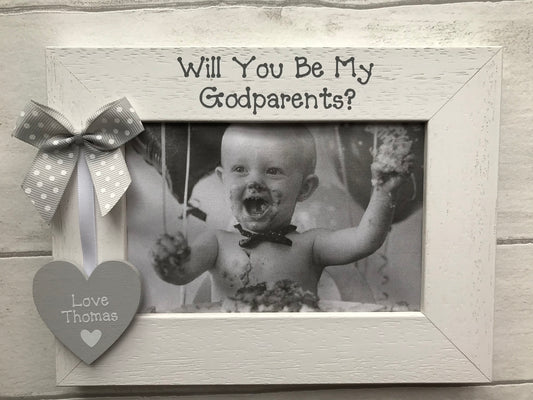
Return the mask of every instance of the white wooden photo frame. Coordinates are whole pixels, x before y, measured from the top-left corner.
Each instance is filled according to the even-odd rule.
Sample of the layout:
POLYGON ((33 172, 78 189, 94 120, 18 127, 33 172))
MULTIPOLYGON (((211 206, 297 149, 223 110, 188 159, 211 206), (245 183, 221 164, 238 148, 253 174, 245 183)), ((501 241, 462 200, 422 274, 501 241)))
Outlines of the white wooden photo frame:
MULTIPOLYGON (((502 50, 498 47, 480 48, 47 48, 48 105, 64 113, 75 124, 82 125, 92 112, 108 102, 126 95, 143 121, 417 121, 426 122, 426 139, 422 299, 420 312, 377 313, 138 314, 128 329, 115 345, 92 365, 85 365, 61 344, 57 344, 57 385, 312 384, 356 383, 400 383, 487 382, 491 380, 496 207, 502 50), (326 86, 332 93, 343 93, 351 86, 358 92, 350 108, 312 110, 297 108, 251 110, 247 108, 206 108, 197 100, 201 89, 213 85, 221 91, 242 91, 247 85, 256 91, 319 92, 326 86), (192 61, 203 56, 221 57, 221 78, 185 78, 179 73, 177 57, 192 61), (285 65, 285 75, 276 80, 242 75, 242 71, 228 66, 236 55, 247 61, 252 55, 261 62, 285 65), (360 76, 335 75, 335 57, 354 58, 355 65, 373 63, 372 80, 365 85, 353 82, 360 76), (309 64, 317 63, 315 74, 295 79, 295 57, 305 57, 309 64)), ((75 175, 52 223, 54 257, 70 260, 82 266, 75 175)), ((98 261, 126 258, 126 205, 124 200, 105 217, 97 217, 98 261)))

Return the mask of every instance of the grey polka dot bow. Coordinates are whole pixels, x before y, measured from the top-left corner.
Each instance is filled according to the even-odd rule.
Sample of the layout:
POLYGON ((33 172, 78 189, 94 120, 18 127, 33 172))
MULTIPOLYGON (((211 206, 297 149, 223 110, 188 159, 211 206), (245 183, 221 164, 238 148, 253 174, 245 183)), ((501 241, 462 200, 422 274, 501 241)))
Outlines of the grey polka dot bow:
POLYGON ((101 108, 88 120, 86 129, 82 132, 76 132, 69 121, 60 113, 48 107, 31 101, 20 114, 13 136, 39 149, 31 167, 22 184, 23 191, 28 195, 40 214, 46 221, 50 221, 54 215, 76 164, 82 147, 84 147, 84 153, 93 183, 101 214, 106 215, 120 199, 131 182, 124 158, 119 147, 136 136, 144 130, 142 123, 127 99, 123 98, 101 108))

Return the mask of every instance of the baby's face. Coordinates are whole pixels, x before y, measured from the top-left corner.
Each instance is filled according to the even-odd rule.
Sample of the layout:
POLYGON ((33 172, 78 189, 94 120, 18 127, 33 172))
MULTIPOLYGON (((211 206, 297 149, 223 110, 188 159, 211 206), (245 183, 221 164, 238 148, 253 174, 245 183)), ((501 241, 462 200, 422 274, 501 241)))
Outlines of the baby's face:
POLYGON ((230 127, 226 132, 223 142, 221 155, 222 165, 217 171, 224 185, 225 191, 230 200, 232 212, 238 221, 245 229, 256 232, 263 232, 282 228, 290 224, 296 203, 303 199, 302 194, 305 190, 307 178, 304 174, 298 146, 293 140, 284 139, 282 135, 273 133, 271 128, 254 129, 250 132, 243 129, 230 127))

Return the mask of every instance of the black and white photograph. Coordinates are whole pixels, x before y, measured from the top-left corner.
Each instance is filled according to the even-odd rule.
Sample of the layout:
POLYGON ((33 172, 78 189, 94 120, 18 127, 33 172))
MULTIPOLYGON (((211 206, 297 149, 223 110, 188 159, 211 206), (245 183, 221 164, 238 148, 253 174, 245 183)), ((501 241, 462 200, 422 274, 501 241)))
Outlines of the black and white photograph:
POLYGON ((140 313, 222 312, 320 312, 419 311, 421 299, 425 127, 423 123, 387 123, 203 123, 145 122, 145 131, 127 147, 126 156, 133 182, 127 194, 128 259, 138 267, 144 284, 140 313))

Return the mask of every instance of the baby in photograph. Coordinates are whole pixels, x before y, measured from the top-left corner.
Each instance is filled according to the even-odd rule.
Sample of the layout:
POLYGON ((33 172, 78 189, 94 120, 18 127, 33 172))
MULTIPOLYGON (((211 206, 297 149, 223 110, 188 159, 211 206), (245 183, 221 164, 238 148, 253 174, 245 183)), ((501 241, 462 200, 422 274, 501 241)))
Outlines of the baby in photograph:
POLYGON ((215 171, 221 181, 233 215, 238 223, 233 231, 209 230, 201 234, 189 245, 181 233, 161 236, 153 250, 154 267, 160 278, 172 284, 185 285, 206 271, 210 272, 212 279, 212 301, 222 301, 228 298, 246 300, 247 296, 274 294, 289 290, 297 292, 304 303, 314 308, 318 282, 325 267, 350 263, 370 255, 382 245, 390 228, 394 210, 395 192, 409 174, 413 161, 412 155, 408 152, 400 156, 401 168, 391 168, 384 163, 375 162, 372 166, 373 190, 369 204, 358 226, 335 231, 321 228, 300 232, 291 223, 296 204, 310 198, 320 182, 315 174, 316 152, 314 138, 303 125, 281 124, 232 124, 225 130, 221 147, 221 165, 215 171))

